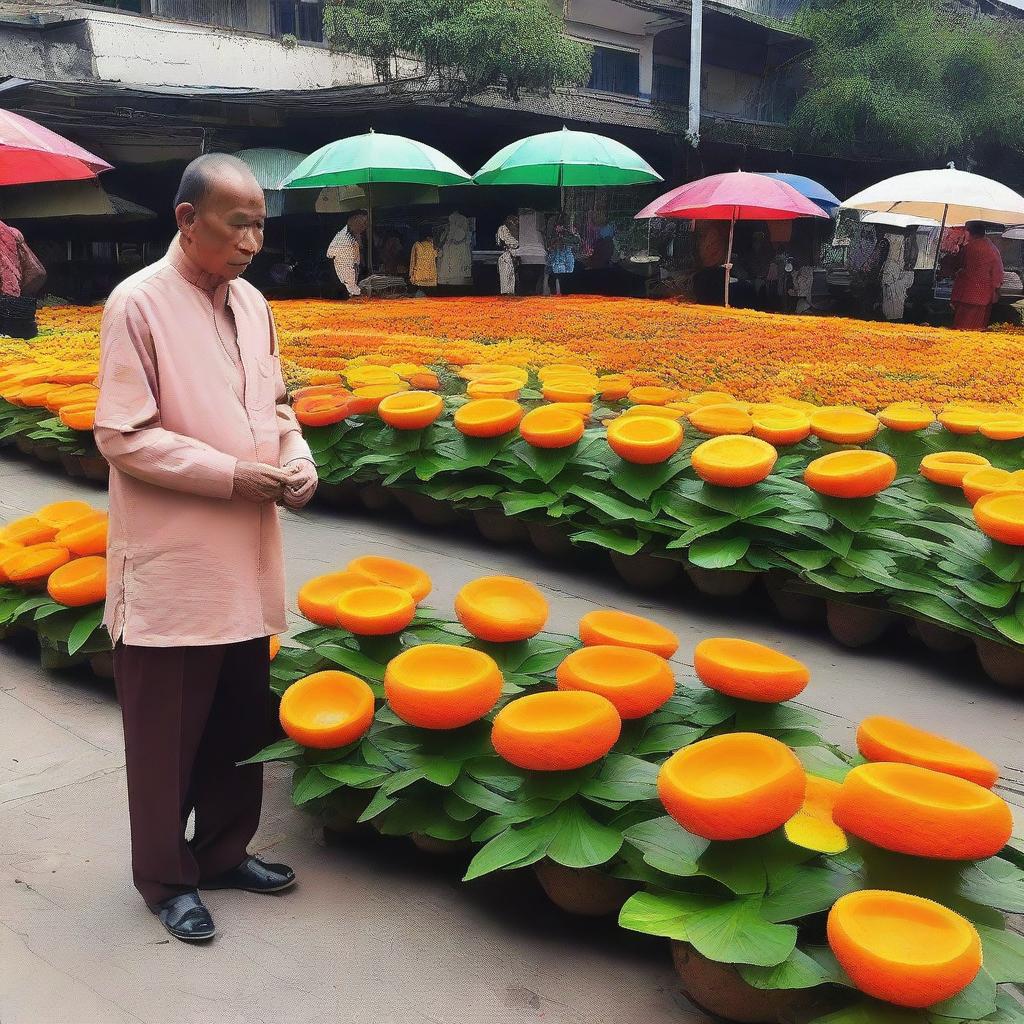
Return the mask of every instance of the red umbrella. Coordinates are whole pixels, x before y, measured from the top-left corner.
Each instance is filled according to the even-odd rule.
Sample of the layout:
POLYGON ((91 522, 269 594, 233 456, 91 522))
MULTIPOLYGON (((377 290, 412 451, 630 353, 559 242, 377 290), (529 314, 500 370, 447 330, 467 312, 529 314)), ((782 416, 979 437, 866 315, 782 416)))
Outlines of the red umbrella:
POLYGON ((737 220, 784 220, 807 216, 829 218, 825 212, 787 183, 759 174, 738 171, 710 176, 678 187, 656 199, 636 215, 636 219, 657 217, 678 219, 729 220, 730 226, 727 260, 725 264, 725 305, 729 306, 729 287, 732 265, 731 259, 735 224, 737 220))
POLYGON ((28 119, 0 108, 0 185, 14 185, 44 182, 78 180, 96 177, 99 173, 112 169, 111 165, 52 131, 28 119))

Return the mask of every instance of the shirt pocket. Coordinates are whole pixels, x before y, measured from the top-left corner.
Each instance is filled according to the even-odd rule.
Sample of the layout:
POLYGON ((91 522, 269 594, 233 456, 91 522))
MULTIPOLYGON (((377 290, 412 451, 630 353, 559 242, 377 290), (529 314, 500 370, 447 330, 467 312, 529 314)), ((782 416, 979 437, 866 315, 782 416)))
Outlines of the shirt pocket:
POLYGON ((256 362, 255 385, 254 392, 249 401, 249 407, 255 411, 264 410, 276 404, 277 396, 277 385, 279 374, 279 364, 277 358, 271 355, 262 355, 257 357, 256 362))

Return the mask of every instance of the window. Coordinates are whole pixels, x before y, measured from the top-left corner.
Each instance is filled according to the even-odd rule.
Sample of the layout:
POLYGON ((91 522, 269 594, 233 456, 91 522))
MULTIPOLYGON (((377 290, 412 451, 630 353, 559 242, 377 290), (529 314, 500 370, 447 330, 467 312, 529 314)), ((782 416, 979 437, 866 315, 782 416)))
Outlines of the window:
POLYGON ((635 96, 639 94, 639 53, 595 46, 589 88, 604 91, 635 96))
POLYGON ((93 3, 105 7, 138 14, 142 14, 142 0, 93 0, 93 3))
POLYGON ((293 35, 302 41, 323 42, 323 3, 318 0, 271 0, 273 33, 277 36, 293 35))
POLYGON ((654 65, 653 88, 653 98, 655 102, 686 105, 689 98, 689 67, 657 63, 654 65))

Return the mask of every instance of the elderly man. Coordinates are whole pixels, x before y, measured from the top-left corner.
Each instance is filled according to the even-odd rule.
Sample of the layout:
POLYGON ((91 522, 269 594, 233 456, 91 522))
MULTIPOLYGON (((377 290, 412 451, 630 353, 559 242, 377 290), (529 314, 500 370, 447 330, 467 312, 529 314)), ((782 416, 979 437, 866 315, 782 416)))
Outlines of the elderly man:
POLYGON ((989 324, 993 304, 998 301, 999 291, 1002 285, 1004 270, 1001 255, 997 247, 986 235, 986 226, 984 222, 969 222, 966 226, 968 234, 968 241, 959 254, 959 269, 955 275, 951 298, 954 315, 953 327, 957 329, 976 330, 985 330, 989 324))
POLYGON ((286 397, 272 312, 256 288, 239 279, 262 246, 265 211, 262 188, 245 165, 233 157, 213 153, 191 162, 183 176, 174 205, 179 232, 163 259, 119 284, 105 306, 101 328, 100 394, 95 420, 96 443, 111 465, 106 623, 113 641, 116 685, 123 713, 134 883, 146 902, 172 936, 189 942, 211 938, 215 927, 197 889, 234 888, 263 893, 284 889, 295 881, 288 866, 264 863, 246 853, 261 812, 262 772, 259 765, 236 766, 259 750, 270 735, 269 638, 285 628, 283 554, 276 502, 299 509, 314 495, 316 470, 286 397), (186 821, 195 812, 194 835, 185 841, 186 821))
POLYGON ((358 212, 349 217, 345 226, 334 237, 329 245, 326 255, 332 261, 340 283, 344 286, 348 296, 353 297, 362 294, 358 282, 358 271, 361 260, 361 238, 367 227, 368 219, 366 214, 358 212))

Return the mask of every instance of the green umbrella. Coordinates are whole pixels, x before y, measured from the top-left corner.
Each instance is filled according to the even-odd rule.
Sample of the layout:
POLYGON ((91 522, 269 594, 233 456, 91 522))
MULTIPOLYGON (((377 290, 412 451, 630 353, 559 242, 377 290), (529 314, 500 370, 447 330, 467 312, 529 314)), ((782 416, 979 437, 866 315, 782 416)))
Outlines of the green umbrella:
POLYGON ((563 127, 561 131, 538 134, 510 144, 499 151, 473 176, 476 183, 483 185, 532 185, 566 187, 583 186, 619 186, 659 182, 664 180, 643 158, 626 146, 610 138, 588 132, 573 131, 563 127))
POLYGON ((441 152, 423 143, 403 137, 371 131, 367 134, 335 141, 317 150, 304 160, 285 178, 282 187, 286 189, 357 185, 364 186, 367 193, 369 258, 372 265, 372 190, 365 187, 377 183, 399 183, 444 186, 470 183, 472 177, 441 152))

